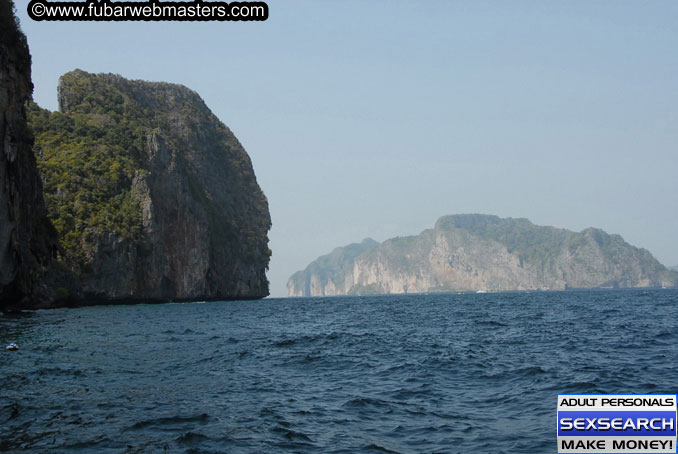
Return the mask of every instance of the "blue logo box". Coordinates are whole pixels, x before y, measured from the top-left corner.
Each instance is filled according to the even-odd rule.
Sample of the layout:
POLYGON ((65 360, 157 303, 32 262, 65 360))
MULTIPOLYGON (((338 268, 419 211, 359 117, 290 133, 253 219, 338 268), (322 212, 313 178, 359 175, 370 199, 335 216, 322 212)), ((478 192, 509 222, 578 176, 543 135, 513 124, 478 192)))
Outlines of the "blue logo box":
POLYGON ((676 436, 678 420, 677 407, 678 396, 673 394, 667 395, 574 395, 558 394, 557 399, 557 425, 558 453, 595 453, 599 454, 614 453, 678 453, 678 445, 676 436))

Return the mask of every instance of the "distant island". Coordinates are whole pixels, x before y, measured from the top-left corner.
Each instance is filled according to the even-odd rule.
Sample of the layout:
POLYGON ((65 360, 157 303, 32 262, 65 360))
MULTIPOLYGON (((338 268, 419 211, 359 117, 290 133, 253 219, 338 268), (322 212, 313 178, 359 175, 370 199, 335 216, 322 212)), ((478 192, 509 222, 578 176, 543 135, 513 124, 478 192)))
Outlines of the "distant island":
POLYGON ((380 244, 372 239, 338 248, 312 262, 305 270, 296 272, 287 283, 288 296, 317 296, 412 293, 462 291, 556 290, 583 288, 678 287, 678 272, 667 269, 646 250, 627 244, 620 235, 611 235, 599 229, 589 228, 579 233, 564 229, 536 225, 525 219, 501 218, 489 215, 464 214, 440 217, 433 228, 414 236, 393 238, 380 244))
POLYGON ((78 69, 62 76, 58 85, 59 112, 50 112, 32 103, 31 59, 26 39, 18 26, 11 2, 2 2, 0 14, 0 79, 7 88, 0 91, 0 172, 2 183, 0 201, 0 311, 91 304, 263 298, 270 293, 266 273, 271 253, 267 237, 271 224, 267 200, 258 184, 248 155, 233 133, 212 113, 196 92, 177 84, 128 80, 114 74, 91 74, 78 69))

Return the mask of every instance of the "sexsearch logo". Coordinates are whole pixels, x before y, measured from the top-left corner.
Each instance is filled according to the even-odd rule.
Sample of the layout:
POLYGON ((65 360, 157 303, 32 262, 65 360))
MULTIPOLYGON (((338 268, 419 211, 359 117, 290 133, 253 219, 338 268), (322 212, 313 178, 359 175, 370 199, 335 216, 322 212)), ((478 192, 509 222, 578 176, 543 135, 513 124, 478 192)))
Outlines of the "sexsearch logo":
POLYGON ((557 395, 557 429, 558 453, 674 453, 678 452, 676 433, 677 416, 676 395, 566 395, 557 395))

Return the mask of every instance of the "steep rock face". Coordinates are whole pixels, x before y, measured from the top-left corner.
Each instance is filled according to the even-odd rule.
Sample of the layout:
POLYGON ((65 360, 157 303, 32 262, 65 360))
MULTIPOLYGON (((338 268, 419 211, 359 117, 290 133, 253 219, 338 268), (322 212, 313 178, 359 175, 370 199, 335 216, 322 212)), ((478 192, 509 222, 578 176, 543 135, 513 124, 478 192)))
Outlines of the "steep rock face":
POLYGON ((360 243, 354 243, 342 248, 337 248, 329 254, 319 258, 308 266, 305 270, 296 272, 287 282, 288 296, 321 296, 342 294, 343 289, 352 287, 352 281, 345 282, 347 277, 351 280, 351 273, 355 259, 361 254, 377 247, 379 243, 369 237, 360 243))
POLYGON ((265 274, 270 256, 267 234, 271 224, 266 198, 257 183, 249 156, 230 130, 217 119, 195 92, 179 85, 127 80, 117 75, 103 74, 96 75, 77 70, 61 77, 58 88, 59 112, 50 113, 34 106, 31 111, 32 124, 36 132, 36 149, 43 178, 49 213, 59 232, 65 252, 60 262, 75 272, 71 285, 63 284, 70 299, 98 301, 117 300, 147 301, 258 298, 268 295, 268 282, 265 274))
POLYGON ((46 217, 46 212, 42 194, 42 187, 32 151, 33 137, 27 127, 25 104, 32 94, 31 60, 25 38, 19 29, 13 13, 13 3, 7 0, 0 0, 0 245, 0 310, 20 309, 49 299, 49 291, 41 280, 48 267, 56 245, 55 233, 46 217))
MULTIPOLYGON (((288 282, 288 296, 309 296, 388 293, 414 293, 451 291, 560 290, 570 288, 617 288, 678 286, 678 273, 665 268, 648 251, 631 246, 618 235, 610 235, 601 230, 590 228, 578 233, 556 228, 537 226, 525 219, 502 219, 495 216, 473 215, 458 215, 440 218, 433 229, 424 231, 418 236, 392 239, 354 256, 351 265, 344 264, 341 279, 335 277, 338 273, 321 266, 325 258, 318 259, 304 271, 296 273, 288 282)), ((332 254, 340 254, 340 248, 332 254)))

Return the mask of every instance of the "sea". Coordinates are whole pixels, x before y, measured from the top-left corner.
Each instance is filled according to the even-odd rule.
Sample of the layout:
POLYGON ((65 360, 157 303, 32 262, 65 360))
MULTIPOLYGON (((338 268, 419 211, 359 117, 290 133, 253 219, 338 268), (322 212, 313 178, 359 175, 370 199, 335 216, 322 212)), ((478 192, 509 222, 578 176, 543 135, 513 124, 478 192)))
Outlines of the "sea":
POLYGON ((556 396, 560 393, 603 394, 675 394, 678 390, 678 290, 659 289, 465 294, 394 295, 123 306, 103 306, 38 311, 0 317, 0 453, 191 453, 554 453, 556 449, 556 396), (17 343, 19 351, 4 351, 5 344, 17 343))

